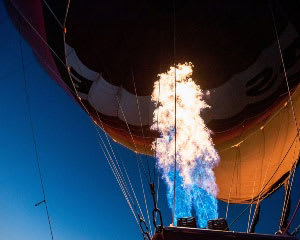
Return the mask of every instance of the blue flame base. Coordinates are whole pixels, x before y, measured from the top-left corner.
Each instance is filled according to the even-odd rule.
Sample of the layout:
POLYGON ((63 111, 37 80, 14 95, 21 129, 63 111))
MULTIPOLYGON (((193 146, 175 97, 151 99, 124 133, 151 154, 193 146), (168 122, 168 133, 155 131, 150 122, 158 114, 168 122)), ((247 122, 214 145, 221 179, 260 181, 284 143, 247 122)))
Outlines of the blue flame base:
MULTIPOLYGON (((207 220, 214 219, 218 218, 218 206, 217 199, 206 191, 195 185, 188 186, 184 186, 183 182, 183 178, 176 172, 176 206, 175 219, 174 224, 177 225, 177 218, 192 216, 196 217, 198 227, 203 228, 207 227, 207 220)), ((174 172, 170 171, 168 174, 168 182, 167 180, 168 191, 167 195, 169 207, 172 209, 174 208, 174 185, 172 184, 174 181, 174 172)))

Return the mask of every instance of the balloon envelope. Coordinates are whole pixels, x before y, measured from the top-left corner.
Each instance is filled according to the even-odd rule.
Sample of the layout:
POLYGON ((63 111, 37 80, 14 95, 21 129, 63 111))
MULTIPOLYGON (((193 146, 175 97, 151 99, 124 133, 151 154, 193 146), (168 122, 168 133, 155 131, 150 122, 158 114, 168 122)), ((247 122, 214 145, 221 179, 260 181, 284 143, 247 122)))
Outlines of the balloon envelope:
POLYGON ((218 198, 233 203, 246 203, 266 197, 279 187, 286 179, 291 168, 298 158, 299 142, 293 113, 289 98, 284 71, 286 71, 296 118, 299 125, 300 93, 298 88, 300 66, 299 57, 300 47, 298 9, 294 1, 279 1, 271 5, 266 1, 220 1, 216 0, 198 1, 175 1, 176 22, 174 22, 173 1, 72 1, 68 7, 68 0, 54 1, 31 0, 26 2, 19 0, 7 0, 6 5, 16 26, 31 45, 38 59, 54 80, 64 88, 114 140, 135 151, 146 154, 152 154, 151 143, 159 134, 150 130, 153 119, 154 106, 150 97, 157 74, 167 71, 174 61, 174 37, 176 41, 176 52, 175 59, 177 63, 192 62, 194 66, 193 80, 206 92, 205 100, 212 107, 201 113, 209 129, 213 132, 213 140, 221 158, 221 162, 215 171, 219 191, 218 198), (274 26, 275 22, 285 67, 283 67, 274 26), (275 16, 273 21, 271 7, 275 16))

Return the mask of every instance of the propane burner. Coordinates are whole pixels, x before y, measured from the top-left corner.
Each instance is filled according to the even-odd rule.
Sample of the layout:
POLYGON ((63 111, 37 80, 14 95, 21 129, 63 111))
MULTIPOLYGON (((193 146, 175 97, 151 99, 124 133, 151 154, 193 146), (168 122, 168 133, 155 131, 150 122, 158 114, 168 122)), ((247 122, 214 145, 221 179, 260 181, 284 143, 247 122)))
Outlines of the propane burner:
POLYGON ((180 227, 196 228, 197 227, 196 225, 196 221, 194 217, 185 217, 181 218, 178 218, 177 221, 177 226, 180 227))
POLYGON ((227 221, 223 218, 221 218, 217 219, 210 220, 206 223, 208 224, 208 229, 216 230, 220 230, 227 231, 229 230, 228 227, 227 221))

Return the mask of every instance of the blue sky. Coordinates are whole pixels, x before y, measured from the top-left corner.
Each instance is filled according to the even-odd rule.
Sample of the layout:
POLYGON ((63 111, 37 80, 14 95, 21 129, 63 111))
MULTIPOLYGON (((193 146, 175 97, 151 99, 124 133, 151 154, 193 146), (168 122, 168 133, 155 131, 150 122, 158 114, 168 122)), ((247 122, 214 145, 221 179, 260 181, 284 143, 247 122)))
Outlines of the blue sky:
MULTIPOLYGON (((24 84, 20 52, 20 40, 24 51, 25 61, 25 75, 28 85, 33 123, 36 136, 41 168, 45 184, 48 205, 53 227, 54 239, 90 240, 103 239, 111 240, 126 239, 141 239, 141 235, 132 215, 97 142, 98 138, 92 122, 85 113, 43 70, 37 62, 28 44, 22 40, 10 21, 4 8, 2 0, 0 0, 0 77, 2 89, 0 96, 0 154, 1 158, 0 179, 0 239, 7 240, 31 240, 50 239, 47 219, 43 205, 34 208, 34 204, 42 200, 42 193, 35 161, 34 148, 30 131, 29 115, 26 104, 24 84)), ((282 207, 283 193, 282 189, 263 202, 260 221, 257 227, 257 232, 270 233, 276 232, 282 207)), ((139 181, 135 155, 130 151, 115 143, 113 147, 119 156, 124 162, 137 192, 139 200, 142 204, 142 193, 139 181)), ((167 205, 165 185, 161 184, 159 195, 159 206, 162 210, 164 221, 168 225, 171 221, 171 213, 167 205)), ((292 212, 300 195, 300 174, 298 170, 295 178, 292 197, 292 212)), ((245 231, 247 226, 248 211, 234 226, 235 231, 245 231)), ((246 206, 230 206, 229 213, 229 223, 242 209, 246 206)), ((226 207, 224 203, 219 203, 220 217, 224 217, 226 207)), ((149 189, 146 185, 146 192, 148 199, 148 207, 152 210, 152 203, 149 189)), ((300 212, 293 225, 300 222, 300 212)), ((151 165, 154 160, 148 156, 151 165)))

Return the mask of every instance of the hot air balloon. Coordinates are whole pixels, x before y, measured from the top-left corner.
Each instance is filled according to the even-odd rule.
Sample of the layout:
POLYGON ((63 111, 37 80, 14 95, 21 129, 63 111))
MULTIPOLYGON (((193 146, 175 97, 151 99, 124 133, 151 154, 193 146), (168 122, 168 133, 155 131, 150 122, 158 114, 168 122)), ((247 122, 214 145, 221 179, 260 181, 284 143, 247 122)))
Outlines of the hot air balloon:
POLYGON ((28 1, 6 0, 6 6, 15 24, 32 47, 38 59, 46 70, 53 78, 90 116, 111 138, 138 153, 153 155, 152 143, 160 134, 152 129, 154 105, 151 101, 151 93, 158 74, 166 71, 176 62, 192 62, 194 66, 193 80, 205 91, 205 100, 210 107, 201 113, 212 134, 213 141, 222 160, 214 170, 219 190, 217 198, 228 203, 258 203, 271 194, 288 181, 291 169, 295 168, 298 160, 300 145, 298 131, 300 111, 300 69, 299 4, 295 1, 191 1, 123 1, 113 0, 108 2, 98 1, 76 1, 32 0, 28 1))

